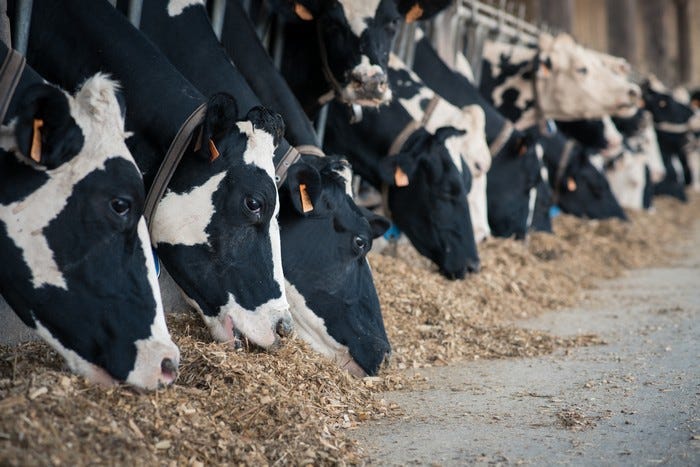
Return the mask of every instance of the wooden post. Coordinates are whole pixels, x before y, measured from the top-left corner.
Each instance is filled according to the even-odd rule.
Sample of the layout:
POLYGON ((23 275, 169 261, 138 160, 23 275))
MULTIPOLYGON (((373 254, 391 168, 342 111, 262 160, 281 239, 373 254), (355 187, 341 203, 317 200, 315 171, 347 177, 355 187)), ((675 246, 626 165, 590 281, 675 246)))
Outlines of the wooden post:
POLYGON ((678 78, 680 82, 684 83, 691 80, 692 61, 690 21, 689 0, 676 0, 676 13, 678 48, 678 78))
POLYGON ((663 0, 638 0, 638 4, 644 26, 645 55, 644 60, 650 72, 654 73, 661 81, 668 84, 675 78, 675 74, 672 69, 669 57, 670 53, 667 37, 668 33, 664 19, 664 7, 668 6, 670 2, 663 0))
POLYGON ((607 0, 606 5, 609 52, 613 55, 622 57, 628 60, 632 66, 638 66, 639 61, 636 28, 637 4, 637 0, 607 0))

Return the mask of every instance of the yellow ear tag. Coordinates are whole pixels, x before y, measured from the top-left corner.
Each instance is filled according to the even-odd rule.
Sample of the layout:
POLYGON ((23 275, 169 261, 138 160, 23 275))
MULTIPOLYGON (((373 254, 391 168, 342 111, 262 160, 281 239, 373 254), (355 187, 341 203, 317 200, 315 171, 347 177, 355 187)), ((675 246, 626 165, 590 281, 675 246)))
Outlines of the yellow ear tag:
POLYGON ((39 164, 41 160, 41 153, 42 147, 41 138, 41 134, 40 130, 43 126, 44 122, 40 119, 33 119, 33 132, 31 145, 30 150, 30 158, 39 164))
POLYGON ((304 6, 300 4, 295 2, 294 6, 294 10, 297 16, 301 19, 305 21, 310 21, 314 19, 314 18, 310 11, 304 6))
POLYGON ((572 177, 569 177, 567 180, 567 190, 571 192, 576 191, 577 187, 577 185, 575 181, 572 177))
POLYGON ((210 158, 210 162, 212 162, 217 159, 220 155, 220 154, 214 143, 212 139, 209 139, 209 149, 211 154, 210 158))
POLYGON ((409 180, 407 174, 398 166, 396 166, 394 177, 394 180, 397 187, 404 187, 409 185, 409 180))
POLYGON ((314 208, 311 200, 307 190, 306 184, 301 183, 299 186, 299 190, 302 206, 302 211, 305 213, 312 211, 314 208))
POLYGON ((405 15, 405 23, 411 23, 421 18, 423 14, 424 10, 419 4, 420 3, 415 3, 411 8, 405 15))

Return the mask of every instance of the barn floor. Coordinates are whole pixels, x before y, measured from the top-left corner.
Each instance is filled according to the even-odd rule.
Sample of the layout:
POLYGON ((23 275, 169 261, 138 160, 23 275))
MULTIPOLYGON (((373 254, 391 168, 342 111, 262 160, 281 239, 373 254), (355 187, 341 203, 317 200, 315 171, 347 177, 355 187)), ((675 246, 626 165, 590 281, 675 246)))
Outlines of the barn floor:
POLYGON ((382 398, 403 408, 405 414, 399 419, 386 419, 361 426, 354 434, 373 464, 495 464, 656 465, 700 465, 700 269, 700 223, 696 224, 683 258, 669 267, 633 270, 621 278, 600 282, 579 306, 518 322, 518 326, 550 332, 562 336, 585 333, 600 335, 607 345, 566 349, 541 357, 470 362, 417 370, 430 381, 428 389, 383 393, 382 398))

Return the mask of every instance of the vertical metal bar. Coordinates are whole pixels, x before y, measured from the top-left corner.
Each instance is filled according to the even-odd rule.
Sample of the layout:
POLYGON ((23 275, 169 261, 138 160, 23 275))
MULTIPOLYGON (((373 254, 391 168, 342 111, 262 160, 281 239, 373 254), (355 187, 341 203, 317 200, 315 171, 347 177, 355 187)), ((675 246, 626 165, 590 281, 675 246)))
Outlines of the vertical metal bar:
POLYGON ((17 6, 17 11, 13 34, 13 42, 15 50, 26 56, 31 18, 33 0, 19 0, 17 6))
POLYGON ((285 23, 282 17, 279 14, 276 19, 275 28, 275 37, 272 52, 272 56, 275 67, 279 70, 281 69, 281 65, 284 49, 284 31, 285 23))
POLYGON ((316 124, 317 144, 319 148, 323 148, 323 144, 325 135, 325 131, 328 113, 329 106, 328 102, 320 109, 316 124))
POLYGON ((116 7, 117 0, 108 0, 110 4, 114 7, 116 7))
POLYGON ((129 0, 128 12, 128 16, 129 20, 137 29, 140 27, 140 23, 142 12, 143 0, 129 0))
POLYGON ((218 39, 220 40, 222 34, 224 22, 226 6, 226 0, 214 0, 211 18, 212 27, 218 39))

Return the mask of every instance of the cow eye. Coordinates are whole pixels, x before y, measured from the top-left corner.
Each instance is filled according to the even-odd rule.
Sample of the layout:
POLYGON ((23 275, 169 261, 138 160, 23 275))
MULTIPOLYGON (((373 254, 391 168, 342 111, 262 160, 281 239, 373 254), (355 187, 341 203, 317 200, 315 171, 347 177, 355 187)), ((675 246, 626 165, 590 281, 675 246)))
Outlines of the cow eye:
POLYGON ((119 197, 113 198, 110 202, 110 206, 113 211, 117 214, 121 216, 126 215, 129 211, 131 207, 131 202, 127 199, 119 197))
POLYGON ((399 22, 399 20, 397 19, 393 19, 385 24, 385 28, 388 32, 393 33, 397 30, 399 22))
POLYGON ((664 101, 663 99, 659 101, 659 107, 663 108, 666 107, 667 103, 665 99, 664 101))
POLYGON ((581 67, 576 69, 577 72, 583 75, 587 74, 587 70, 588 71, 586 67, 581 67))
POLYGON ((257 199, 251 196, 247 196, 244 200, 245 207, 252 213, 256 214, 260 212, 262 208, 262 203, 257 199))
POLYGON ((353 238, 353 246, 356 250, 359 253, 363 252, 366 248, 368 244, 367 240, 362 237, 358 235, 353 238))

